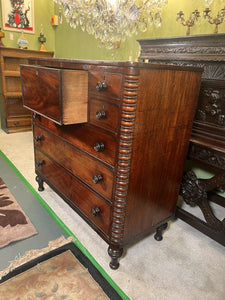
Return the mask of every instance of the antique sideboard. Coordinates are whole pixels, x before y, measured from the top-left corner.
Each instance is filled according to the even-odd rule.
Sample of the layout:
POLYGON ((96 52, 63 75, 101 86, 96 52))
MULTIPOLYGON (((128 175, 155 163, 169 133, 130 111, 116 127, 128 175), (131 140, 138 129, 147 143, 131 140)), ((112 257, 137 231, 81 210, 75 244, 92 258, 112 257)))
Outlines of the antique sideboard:
POLYGON ((201 83, 202 68, 155 65, 142 63, 30 58, 29 65, 21 65, 23 105, 34 112, 33 127, 36 178, 39 185, 39 190, 43 190, 43 181, 48 184, 71 205, 74 210, 109 244, 108 252, 111 257, 110 267, 114 269, 119 267, 118 259, 122 254, 124 246, 156 230, 155 238, 160 241, 167 222, 174 216, 186 156, 201 83))
POLYGON ((215 34, 213 35, 207 35, 149 39, 138 40, 141 47, 139 60, 143 62, 169 64, 183 66, 199 66, 204 68, 199 98, 190 140, 189 150, 187 158, 191 161, 200 163, 202 167, 208 166, 214 175, 209 179, 198 179, 194 171, 189 171, 184 174, 180 192, 185 202, 191 206, 198 206, 202 212, 204 219, 189 212, 188 210, 178 206, 176 213, 177 216, 216 241, 225 246, 225 218, 221 219, 217 218, 212 207, 214 201, 224 212, 225 202, 224 197, 218 195, 218 191, 222 191, 225 184, 225 34, 215 34))

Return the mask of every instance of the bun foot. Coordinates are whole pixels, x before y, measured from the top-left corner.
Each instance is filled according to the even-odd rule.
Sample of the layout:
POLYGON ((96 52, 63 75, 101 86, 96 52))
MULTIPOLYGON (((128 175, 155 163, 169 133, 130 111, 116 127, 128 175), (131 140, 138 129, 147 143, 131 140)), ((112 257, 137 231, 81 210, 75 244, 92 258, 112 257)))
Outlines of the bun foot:
POLYGON ((43 180, 40 176, 36 176, 36 180, 38 183, 38 191, 44 191, 44 186, 43 185, 44 181, 43 180))
POLYGON ((110 268, 115 270, 119 268, 119 264, 118 259, 122 256, 123 250, 123 248, 111 248, 109 245, 108 252, 108 253, 111 258, 111 260, 109 264, 110 268))
POLYGON ((163 239, 163 235, 162 237, 163 231, 165 231, 168 225, 168 223, 165 223, 160 226, 156 228, 156 234, 154 236, 155 240, 160 241, 163 239))

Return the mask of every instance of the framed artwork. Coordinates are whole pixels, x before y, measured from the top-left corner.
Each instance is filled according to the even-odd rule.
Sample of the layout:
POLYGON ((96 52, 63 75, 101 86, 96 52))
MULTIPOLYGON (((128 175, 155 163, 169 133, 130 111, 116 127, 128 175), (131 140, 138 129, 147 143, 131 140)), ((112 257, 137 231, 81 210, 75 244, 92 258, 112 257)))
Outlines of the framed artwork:
POLYGON ((3 29, 5 30, 16 31, 23 31, 27 33, 34 33, 34 0, 1 0, 2 8, 3 29))

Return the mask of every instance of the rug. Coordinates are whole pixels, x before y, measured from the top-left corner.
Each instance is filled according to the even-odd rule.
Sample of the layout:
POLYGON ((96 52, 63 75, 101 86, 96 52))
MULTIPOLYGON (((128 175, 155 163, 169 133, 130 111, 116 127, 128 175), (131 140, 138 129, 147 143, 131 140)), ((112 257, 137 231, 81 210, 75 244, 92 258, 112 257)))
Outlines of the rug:
POLYGON ((0 299, 8 300, 17 299, 15 300, 48 299, 83 300, 103 300, 112 299, 117 300, 122 299, 119 295, 97 269, 88 259, 76 246, 73 242, 67 244, 41 256, 17 268, 2 278, 0 286, 0 299))
POLYGON ((1 177, 0 180, 0 248, 1 248, 13 242, 27 238, 37 234, 37 232, 35 228, 18 203, 5 184, 1 177))

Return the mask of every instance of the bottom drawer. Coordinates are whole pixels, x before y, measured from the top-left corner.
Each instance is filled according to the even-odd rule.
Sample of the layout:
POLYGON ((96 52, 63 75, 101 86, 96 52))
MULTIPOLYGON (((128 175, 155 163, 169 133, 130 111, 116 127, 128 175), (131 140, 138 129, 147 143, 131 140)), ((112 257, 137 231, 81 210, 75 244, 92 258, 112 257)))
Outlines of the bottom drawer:
POLYGON ((8 118, 7 121, 7 127, 25 127, 30 126, 31 129, 31 117, 23 117, 25 118, 20 117, 18 118, 8 118))
POLYGON ((107 236, 109 235, 110 217, 110 205, 106 203, 103 199, 99 197, 87 187, 83 184, 71 174, 62 167, 57 164, 40 151, 37 149, 35 149, 35 157, 36 169, 37 173, 41 175, 44 179, 64 197, 71 203, 73 203, 80 212, 87 217, 89 222, 103 231, 107 236))

